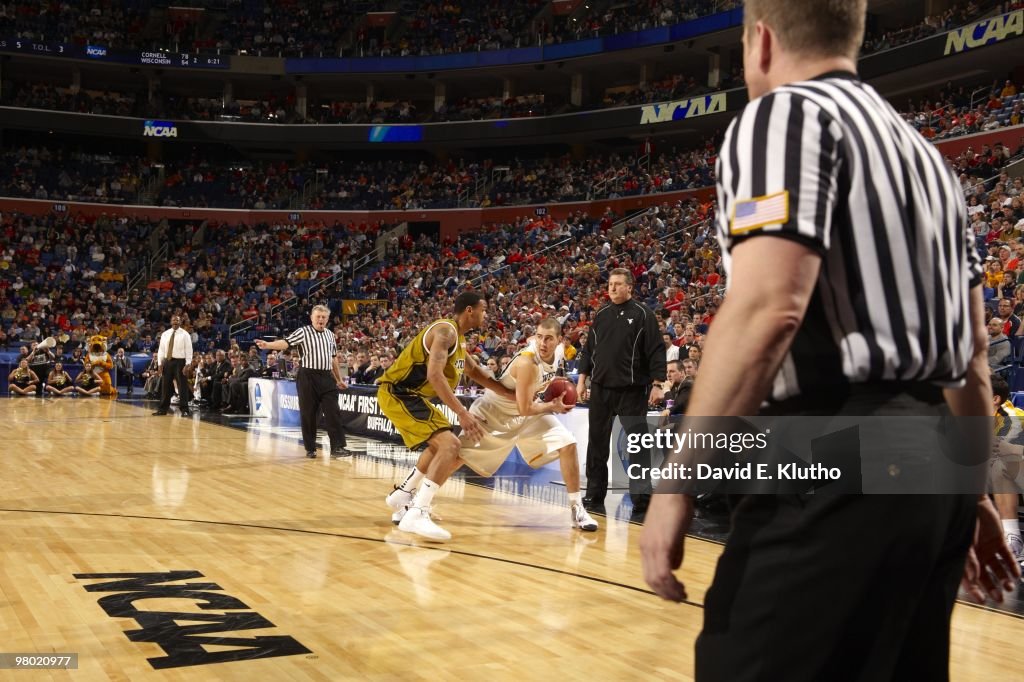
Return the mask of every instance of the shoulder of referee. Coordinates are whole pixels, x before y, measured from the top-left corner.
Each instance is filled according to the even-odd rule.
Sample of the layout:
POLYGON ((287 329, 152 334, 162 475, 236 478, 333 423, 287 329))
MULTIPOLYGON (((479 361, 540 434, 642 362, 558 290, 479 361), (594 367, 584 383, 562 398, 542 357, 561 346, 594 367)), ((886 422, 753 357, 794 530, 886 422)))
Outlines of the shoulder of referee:
POLYGON ((765 233, 796 239, 821 252, 828 250, 827 209, 835 200, 842 131, 833 114, 835 108, 813 93, 806 94, 792 87, 783 87, 751 102, 729 128, 719 156, 718 190, 722 211, 719 219, 724 237, 730 242, 765 233))
POLYGON ((837 140, 842 137, 842 129, 835 103, 823 94, 795 85, 784 85, 748 103, 727 129, 727 138, 735 133, 741 125, 748 124, 767 129, 769 134, 778 134, 790 131, 796 122, 814 120, 818 126, 826 128, 831 136, 837 140), (799 117, 791 112, 800 111, 799 117))

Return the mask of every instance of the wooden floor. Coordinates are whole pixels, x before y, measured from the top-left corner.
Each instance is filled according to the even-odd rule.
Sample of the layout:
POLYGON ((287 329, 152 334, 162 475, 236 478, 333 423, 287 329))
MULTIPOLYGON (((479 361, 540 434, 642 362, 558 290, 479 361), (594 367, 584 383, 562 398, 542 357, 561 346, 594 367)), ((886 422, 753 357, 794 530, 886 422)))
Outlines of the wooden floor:
MULTIPOLYGON (((438 509, 454 538, 448 546, 425 546, 392 526, 382 499, 406 465, 360 457, 348 461, 306 460, 299 445, 266 433, 244 432, 178 417, 151 417, 148 410, 102 399, 5 399, 0 405, 8 430, 0 460, 0 652, 79 653, 78 671, 0 672, 0 679, 146 680, 535 679, 574 680, 692 679, 692 643, 701 626, 703 596, 721 547, 698 539, 689 540, 684 572, 693 604, 665 605, 648 592, 639 573, 638 526, 610 518, 595 535, 571 531, 564 506, 452 481, 443 490, 438 509), (92 578, 82 574, 168 573, 194 571, 187 579, 92 578), (243 648, 200 644, 213 637, 275 637, 243 648), (213 663, 217 656, 238 657, 237 651, 288 655, 213 663)), ((952 673, 955 680, 1018 680, 1024 619, 958 604, 954 617, 952 673)))

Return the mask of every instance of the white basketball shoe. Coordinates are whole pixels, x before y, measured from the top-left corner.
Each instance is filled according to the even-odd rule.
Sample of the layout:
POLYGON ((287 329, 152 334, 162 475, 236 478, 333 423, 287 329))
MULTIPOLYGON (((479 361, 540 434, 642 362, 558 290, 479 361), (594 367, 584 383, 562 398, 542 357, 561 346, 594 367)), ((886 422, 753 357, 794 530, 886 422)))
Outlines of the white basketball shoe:
POLYGON ((598 523, 591 517, 582 504, 577 503, 572 505, 570 514, 571 518, 572 527, 588 532, 592 532, 598 530, 598 523))
POLYGON ((451 534, 439 526, 432 520, 429 507, 409 507, 398 525, 400 530, 418 535, 429 540, 443 542, 451 539, 451 534))
POLYGON ((386 504, 395 511, 392 515, 392 523, 396 525, 400 523, 413 499, 415 494, 415 490, 411 492, 406 491, 396 486, 392 492, 385 499, 386 504))

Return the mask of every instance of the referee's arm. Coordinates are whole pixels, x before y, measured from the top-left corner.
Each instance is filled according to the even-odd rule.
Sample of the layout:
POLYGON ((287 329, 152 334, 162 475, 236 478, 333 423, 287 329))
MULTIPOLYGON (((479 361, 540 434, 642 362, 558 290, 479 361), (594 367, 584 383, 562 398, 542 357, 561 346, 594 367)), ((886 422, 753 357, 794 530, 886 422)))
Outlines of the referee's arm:
POLYGON ((981 284, 972 287, 970 294, 970 320, 973 342, 973 351, 965 379, 965 384, 961 389, 944 389, 944 397, 952 413, 956 416, 990 417, 992 413, 992 390, 990 380, 991 369, 988 364, 989 341, 984 314, 985 308, 981 284))
POLYGON ((261 350, 271 350, 280 351, 287 350, 290 346, 286 340, 280 339, 270 342, 260 339, 256 339, 254 342, 257 347, 261 350))
POLYGON ((821 256, 814 250, 798 242, 781 239, 751 239, 741 243, 732 251, 733 267, 729 292, 708 332, 701 366, 687 409, 689 416, 740 416, 756 414, 766 396, 806 312, 820 270, 821 256))
MULTIPOLYGON (((757 413, 802 322, 818 278, 823 254, 827 252, 832 213, 835 209, 839 168, 835 127, 823 117, 801 108, 802 117, 772 116, 774 93, 752 102, 729 128, 717 165, 719 239, 732 261, 729 292, 707 334, 706 349, 687 409, 687 416, 745 416, 757 413), (804 150, 803 139, 816 141, 804 150), (744 206, 736 221, 737 202, 744 206)), ((681 562, 684 537, 693 515, 693 501, 688 495, 653 495, 641 540, 645 579, 659 595, 679 602, 686 592, 671 573, 681 562)), ((690 452, 675 452, 668 461, 689 457, 690 452)), ((658 492, 674 492, 662 480, 658 492)))

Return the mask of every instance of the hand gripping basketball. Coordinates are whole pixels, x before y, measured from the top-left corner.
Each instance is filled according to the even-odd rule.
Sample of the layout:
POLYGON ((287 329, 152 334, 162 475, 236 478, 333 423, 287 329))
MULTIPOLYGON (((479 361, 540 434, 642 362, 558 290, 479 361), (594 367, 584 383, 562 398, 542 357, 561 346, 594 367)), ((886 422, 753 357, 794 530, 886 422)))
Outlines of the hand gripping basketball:
POLYGON ((552 380, 549 384, 543 395, 543 402, 549 402, 555 400, 561 395, 562 401, 566 406, 571 406, 576 404, 578 397, 576 387, 568 380, 562 377, 559 377, 552 380))

